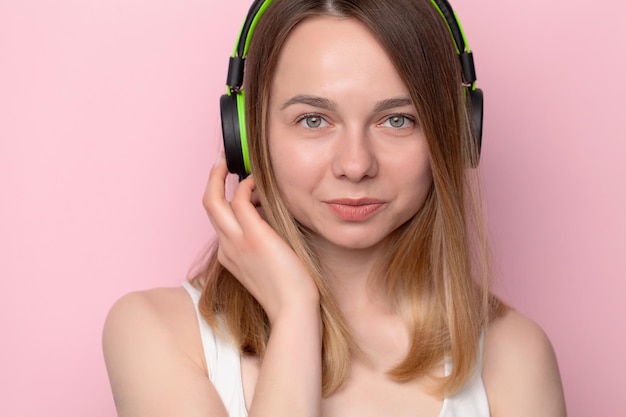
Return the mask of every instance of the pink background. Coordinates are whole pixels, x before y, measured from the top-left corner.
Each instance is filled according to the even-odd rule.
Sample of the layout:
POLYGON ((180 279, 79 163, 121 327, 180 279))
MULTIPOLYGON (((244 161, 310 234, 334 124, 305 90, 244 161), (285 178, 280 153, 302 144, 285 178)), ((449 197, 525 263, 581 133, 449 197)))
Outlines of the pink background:
MULTIPOLYGON (((215 156, 219 136, 218 97, 223 91, 227 59, 250 1, 178 0, 0 0, 0 315, 0 416, 98 417, 115 415, 100 348, 101 327, 110 305, 126 291, 179 284, 212 232, 199 202, 208 170, 215 156)), ((453 1, 476 55, 479 80, 487 99, 483 169, 488 216, 493 238, 499 294, 542 325, 551 338, 560 361, 570 416, 626 416, 623 376, 626 371, 626 254, 626 136, 624 130, 626 2, 612 0, 593 6, 586 0, 459 0, 453 1)))

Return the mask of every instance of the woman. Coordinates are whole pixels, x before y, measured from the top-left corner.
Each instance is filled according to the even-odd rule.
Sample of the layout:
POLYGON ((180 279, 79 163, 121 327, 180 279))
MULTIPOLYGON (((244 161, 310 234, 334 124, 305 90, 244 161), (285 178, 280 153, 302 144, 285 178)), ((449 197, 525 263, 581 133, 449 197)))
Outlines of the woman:
POLYGON ((488 292, 484 238, 477 213, 475 169, 478 156, 471 114, 478 106, 471 69, 450 21, 447 2, 423 0, 278 0, 255 2, 236 55, 246 57, 245 102, 238 83, 243 71, 236 57, 229 72, 230 93, 222 107, 228 166, 245 178, 249 166, 253 174, 240 182, 230 203, 225 197, 227 162, 222 154, 211 171, 203 202, 219 239, 204 269, 182 288, 153 290, 124 296, 111 310, 104 332, 105 356, 119 416, 417 416, 565 416, 565 411, 558 369, 549 341, 535 324, 506 307, 488 292), (241 133, 242 164, 233 163, 231 136, 241 133), (238 119, 238 106, 245 110, 245 126, 238 119), (455 43, 464 63, 460 68, 455 43))

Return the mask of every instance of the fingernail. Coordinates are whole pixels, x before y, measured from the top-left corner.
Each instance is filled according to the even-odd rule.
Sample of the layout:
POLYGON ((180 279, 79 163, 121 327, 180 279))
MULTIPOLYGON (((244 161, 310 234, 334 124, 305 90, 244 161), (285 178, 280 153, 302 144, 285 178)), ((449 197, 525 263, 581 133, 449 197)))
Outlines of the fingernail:
POLYGON ((223 157, 223 151, 220 151, 218 154, 216 159, 214 163, 214 166, 217 166, 222 161, 223 157))

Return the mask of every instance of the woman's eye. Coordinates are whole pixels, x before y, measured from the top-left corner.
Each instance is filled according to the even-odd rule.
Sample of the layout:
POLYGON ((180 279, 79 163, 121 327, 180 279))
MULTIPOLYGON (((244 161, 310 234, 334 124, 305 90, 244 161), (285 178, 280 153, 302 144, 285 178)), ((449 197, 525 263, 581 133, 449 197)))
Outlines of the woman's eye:
POLYGON ((313 114, 309 115, 305 115, 299 118, 297 122, 305 127, 312 129, 317 129, 325 126, 327 123, 321 116, 313 114))
POLYGON ((413 120, 407 116, 403 115, 392 115, 385 120, 382 125, 386 127, 390 127, 398 129, 403 128, 410 126, 413 122, 413 120))

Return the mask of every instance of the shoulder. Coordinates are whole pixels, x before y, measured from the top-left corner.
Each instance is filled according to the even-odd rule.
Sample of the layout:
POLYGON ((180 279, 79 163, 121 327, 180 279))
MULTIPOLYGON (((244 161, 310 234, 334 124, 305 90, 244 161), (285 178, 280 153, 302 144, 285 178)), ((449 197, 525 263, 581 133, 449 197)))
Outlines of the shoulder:
MULTIPOLYGON (((144 291, 134 292, 125 295, 116 301, 108 313, 103 332, 103 347, 106 353, 116 348, 117 344, 129 340, 139 341, 144 337, 158 337, 162 342, 183 336, 191 337, 193 328, 197 329, 193 304, 191 299, 184 289, 180 288, 158 288, 144 291)), ((184 349, 186 345, 180 345, 184 349)))
POLYGON ((103 331, 103 349, 105 361, 117 409, 120 416, 159 416, 164 415, 196 416, 199 410, 216 410, 220 403, 217 393, 208 378, 194 305, 186 290, 181 288, 161 288, 127 294, 115 303, 108 314, 103 331))
POLYGON ((484 349, 483 378, 493 417, 507 416, 508 417, 532 415, 538 417, 561 417, 566 415, 561 381, 555 354, 547 335, 536 323, 513 310, 509 310, 501 317, 493 321, 489 326, 485 336, 484 349))
POLYGON ((106 325, 112 322, 116 324, 128 323, 134 319, 140 318, 162 319, 177 318, 182 315, 187 316, 193 312, 193 304, 191 299, 183 287, 176 287, 174 288, 156 288, 148 290, 132 292, 123 296, 114 303, 108 314, 106 325))

